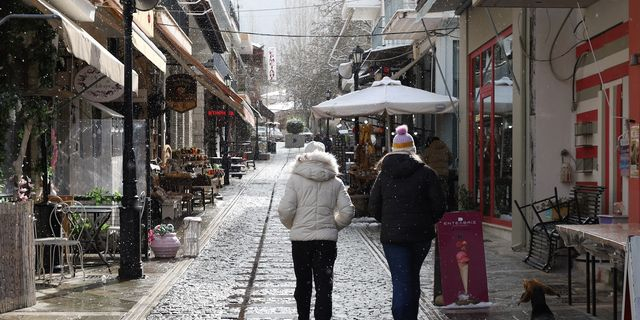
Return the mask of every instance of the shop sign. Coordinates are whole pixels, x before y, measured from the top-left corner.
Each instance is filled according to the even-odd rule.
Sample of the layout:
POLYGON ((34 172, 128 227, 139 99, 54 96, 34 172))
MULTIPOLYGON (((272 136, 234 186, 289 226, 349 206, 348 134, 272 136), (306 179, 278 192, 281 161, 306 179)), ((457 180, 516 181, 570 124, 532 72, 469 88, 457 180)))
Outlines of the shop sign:
POLYGON ((442 292, 445 306, 452 308, 474 306, 481 306, 488 301, 488 292, 482 226, 482 216, 480 212, 472 211, 447 212, 437 225, 437 231, 440 259, 441 283, 443 283, 442 292))
POLYGON ((181 113, 194 109, 197 105, 197 87, 196 80, 192 77, 186 74, 177 74, 167 77, 166 84, 166 103, 169 108, 181 113))
MULTIPOLYGON (((207 115, 211 117, 218 116, 225 116, 226 114, 227 113, 223 110, 209 110, 207 113, 207 115)), ((234 111, 229 111, 228 114, 229 116, 233 116, 235 115, 234 111)))
POLYGON ((74 81, 74 87, 77 92, 82 92, 82 97, 93 102, 110 102, 122 96, 124 92, 124 87, 108 78, 97 69, 95 67, 88 65, 81 69, 76 75, 74 81))
POLYGON ((635 178, 639 178, 639 169, 640 161, 639 157, 640 153, 640 125, 632 125, 630 128, 630 177, 635 178))
POLYGON ((277 69, 276 62, 277 64, 276 55, 276 48, 274 47, 269 47, 266 53, 267 57, 267 70, 268 74, 267 75, 268 81, 273 82, 277 81, 277 69))

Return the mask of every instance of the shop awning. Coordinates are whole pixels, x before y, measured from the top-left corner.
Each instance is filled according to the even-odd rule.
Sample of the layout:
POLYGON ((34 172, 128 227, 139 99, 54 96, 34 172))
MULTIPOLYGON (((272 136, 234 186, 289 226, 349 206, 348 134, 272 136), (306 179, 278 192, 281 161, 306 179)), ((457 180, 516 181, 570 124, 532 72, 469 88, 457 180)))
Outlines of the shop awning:
POLYGON ((446 12, 440 12, 428 13, 423 17, 419 19, 415 10, 411 9, 405 9, 396 11, 384 29, 385 37, 384 35, 385 40, 415 40, 426 39, 426 34, 422 22, 423 20, 428 30, 430 30, 438 28, 442 22, 454 17, 454 13, 452 11, 446 12))
POLYGON ((86 100, 89 104, 99 110, 103 113, 108 117, 113 118, 124 118, 124 116, 111 109, 100 103, 89 101, 91 100, 86 100))
MULTIPOLYGON (((60 24, 55 20, 48 20, 54 27, 61 25, 63 31, 62 34, 68 50, 72 55, 82 60, 98 69, 101 73, 120 85, 124 86, 124 65, 87 32, 44 0, 25 0, 29 4, 34 6, 43 13, 47 13, 54 14, 60 17, 60 24)), ((138 74, 132 70, 132 88, 134 92, 138 92, 138 74)))
POLYGON ((95 16, 96 6, 92 4, 89 0, 48 0, 52 5, 69 18, 77 22, 94 22, 95 16))
MULTIPOLYGON (((166 72, 166 58, 162 52, 134 22, 133 27, 132 38, 133 46, 159 69, 163 72, 166 72)), ((123 19, 122 6, 118 1, 110 0, 106 0, 109 6, 118 18, 121 23, 123 19)))
POLYGON ((471 5, 471 0, 429 0, 425 1, 421 1, 418 5, 416 9, 420 12, 439 12, 456 10, 460 10, 471 5))
POLYGON ((158 33, 155 39, 160 42, 165 49, 182 65, 184 69, 209 91, 233 109, 251 126, 255 126, 255 118, 251 109, 246 102, 236 93, 225 85, 222 78, 217 74, 208 69, 199 61, 186 51, 174 37, 169 29, 163 24, 157 23, 156 26, 158 33), (198 73, 194 69, 199 71, 198 73))

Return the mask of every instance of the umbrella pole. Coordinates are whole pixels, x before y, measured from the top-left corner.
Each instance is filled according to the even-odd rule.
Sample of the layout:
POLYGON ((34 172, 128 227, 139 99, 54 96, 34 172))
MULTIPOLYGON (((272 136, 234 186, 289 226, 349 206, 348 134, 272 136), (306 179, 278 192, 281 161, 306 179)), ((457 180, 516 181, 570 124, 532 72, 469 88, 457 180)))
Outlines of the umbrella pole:
POLYGON ((391 129, 392 131, 391 125, 390 116, 386 111, 385 113, 385 136, 386 150, 387 152, 391 152, 391 129))

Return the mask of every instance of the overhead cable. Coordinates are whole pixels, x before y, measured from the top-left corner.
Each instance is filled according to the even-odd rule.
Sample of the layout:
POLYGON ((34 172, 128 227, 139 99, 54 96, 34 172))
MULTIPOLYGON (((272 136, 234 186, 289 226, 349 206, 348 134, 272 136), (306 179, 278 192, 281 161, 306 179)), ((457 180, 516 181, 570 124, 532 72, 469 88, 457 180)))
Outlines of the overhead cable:
MULTIPOLYGON (((224 30, 212 28, 205 28, 187 27, 190 29, 205 31, 209 31, 225 33, 243 34, 274 37, 297 38, 357 38, 378 36, 391 35, 396 35, 413 34, 422 33, 425 31, 388 32, 366 34, 344 35, 328 34, 330 35, 318 35, 310 34, 306 35, 302 34, 282 34, 266 33, 242 31, 228 30, 224 30)), ((452 28, 442 28, 429 30, 436 36, 446 35, 447 34, 437 33, 439 31, 450 31, 460 28, 456 26, 452 28)), ((158 23, 159 25, 176 26, 172 24, 166 24, 158 23)))

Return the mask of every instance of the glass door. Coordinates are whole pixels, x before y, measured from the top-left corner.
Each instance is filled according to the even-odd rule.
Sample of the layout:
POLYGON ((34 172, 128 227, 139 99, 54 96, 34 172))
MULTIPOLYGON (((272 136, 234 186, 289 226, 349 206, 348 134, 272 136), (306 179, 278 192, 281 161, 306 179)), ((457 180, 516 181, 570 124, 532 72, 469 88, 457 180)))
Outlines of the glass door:
POLYGON ((510 225, 511 209, 511 198, 512 128, 512 88, 513 82, 511 78, 511 29, 507 28, 499 37, 488 42, 469 55, 469 82, 469 106, 474 106, 469 108, 469 186, 478 208, 485 217, 485 221, 505 225, 510 225))

